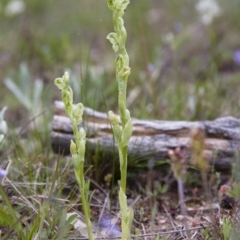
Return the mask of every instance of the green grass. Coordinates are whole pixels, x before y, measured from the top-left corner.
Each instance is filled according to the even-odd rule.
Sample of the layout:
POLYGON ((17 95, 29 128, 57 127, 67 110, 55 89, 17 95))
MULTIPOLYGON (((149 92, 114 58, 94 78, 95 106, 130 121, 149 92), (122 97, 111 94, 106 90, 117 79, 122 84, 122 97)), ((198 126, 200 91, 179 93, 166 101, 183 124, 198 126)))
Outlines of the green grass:
MULTIPOLYGON (((0 109, 7 104, 6 120, 12 128, 0 148, 1 168, 9 159, 13 162, 6 182, 1 191, 1 223, 4 239, 61 239, 67 239, 76 234, 66 219, 66 212, 81 211, 81 207, 72 166, 68 159, 54 155, 51 149, 50 134, 54 99, 60 99, 60 95, 53 84, 55 78, 62 75, 65 69, 71 69, 71 83, 74 87, 75 102, 82 101, 84 105, 103 112, 117 109, 117 87, 113 63, 115 56, 106 38, 107 34, 112 31, 112 17, 104 0, 70 1, 59 0, 43 1, 25 0, 26 8, 22 14, 11 17, 5 15, 4 8, 8 1, 2 0, 0 5, 0 109), (44 86, 39 99, 41 103, 41 120, 33 122, 32 109, 27 109, 6 87, 2 81, 7 77, 11 78, 22 90, 28 100, 32 101, 35 78, 42 79, 44 86), (21 74, 20 66, 25 62, 30 75, 29 84, 21 74), (22 128, 21 135, 15 128, 22 128), (25 87, 27 83, 30 88, 25 87)), ((126 12, 125 24, 128 34, 127 48, 129 52, 132 72, 128 82, 129 96, 127 103, 133 117, 145 119, 192 120, 208 120, 223 116, 230 115, 239 118, 240 67, 233 62, 234 51, 240 48, 239 0, 219 1, 223 13, 207 26, 200 26, 193 0, 180 0, 171 3, 167 0, 132 0, 126 12), (173 40, 167 44, 165 36, 173 33, 173 40), (181 27, 180 31, 175 27, 181 27)), ((91 180, 97 180, 101 187, 107 188, 102 180, 109 171, 102 163, 101 158, 106 158, 108 162, 112 160, 96 151, 95 156, 88 156, 87 174, 91 180)), ((135 170, 147 169, 147 164, 138 159, 130 159, 131 176, 135 170)), ((112 166, 109 162, 110 173, 118 174, 118 163, 112 166)), ((229 229, 230 221, 225 217, 225 229, 229 229)), ((99 220, 93 217, 93 222, 99 220)), ((223 229, 220 224, 217 229, 223 229)), ((225 234, 220 233, 220 238, 225 234)))
MULTIPOLYGON (((215 118, 221 115, 238 114, 237 93, 238 88, 237 81, 238 77, 237 68, 232 59, 234 50, 238 47, 239 31, 239 26, 235 12, 238 3, 234 0, 227 6, 222 2, 224 8, 223 15, 217 18, 210 26, 197 28, 200 38, 196 37, 194 31, 198 17, 192 1, 183 0, 171 5, 166 1, 141 1, 132 1, 125 20, 128 33, 127 47, 130 55, 132 70, 131 78, 129 80, 129 94, 136 93, 135 98, 129 102, 129 107, 134 116, 142 118, 177 119, 194 119, 215 118), (173 42, 169 45, 164 42, 164 37, 170 32, 174 34, 173 42), (194 99, 195 103, 195 112, 189 112, 188 102, 194 99), (198 92, 201 87, 205 90, 201 97, 198 92), (175 29, 177 24, 183 29, 179 32, 175 29), (153 73, 149 68, 150 64, 156 69, 153 73), (215 100, 219 107, 216 109, 215 100), (226 97, 229 101, 223 101, 226 97), (212 105, 208 103, 214 101, 212 105)), ((7 76, 13 71, 17 69, 20 63, 27 62, 29 68, 33 74, 32 78, 42 78, 47 86, 56 93, 51 80, 62 74, 65 68, 71 69, 77 78, 81 80, 81 100, 86 105, 104 111, 111 109, 116 109, 116 101, 114 97, 116 89, 114 69, 112 63, 114 56, 105 38, 108 32, 112 31, 111 16, 103 0, 98 2, 98 11, 86 11, 96 4, 96 0, 84 1, 80 3, 76 1, 50 1, 45 4, 25 0, 26 10, 19 16, 7 17, 2 10, 0 17, 0 31, 3 32, 0 48, 2 52, 2 70, 0 74, 1 79, 7 76)), ((1 92, 3 102, 12 106, 16 105, 11 96, 1 92)))

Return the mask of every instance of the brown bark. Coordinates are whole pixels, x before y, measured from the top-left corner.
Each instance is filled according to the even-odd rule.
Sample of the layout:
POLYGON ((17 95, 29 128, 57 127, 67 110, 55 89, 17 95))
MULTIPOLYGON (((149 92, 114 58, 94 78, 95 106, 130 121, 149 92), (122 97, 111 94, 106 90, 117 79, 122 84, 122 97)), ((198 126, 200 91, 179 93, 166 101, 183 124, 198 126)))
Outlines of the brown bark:
MULTIPOLYGON (((192 140, 191 134, 194 130, 199 129, 205 134, 204 147, 203 153, 206 159, 215 167, 217 171, 228 171, 238 154, 240 147, 240 120, 230 116, 217 119, 213 121, 198 121, 200 122, 176 121, 142 120, 136 119, 132 119, 133 125, 133 135, 130 140, 129 147, 129 155, 139 157, 142 159, 165 160, 169 159, 168 150, 180 147, 187 149, 189 159, 191 155, 190 145, 192 140)), ((117 144, 114 140, 110 124, 107 117, 107 113, 103 113, 95 111, 89 108, 85 108, 83 126, 87 133, 87 142, 89 147, 93 150, 98 146, 103 151, 111 153, 114 148, 117 152, 117 144)), ((52 127, 51 138, 53 149, 56 153, 60 153, 69 154, 69 147, 70 141, 73 137, 72 132, 72 126, 69 118, 65 115, 63 102, 55 101, 55 114, 53 118, 52 127)))

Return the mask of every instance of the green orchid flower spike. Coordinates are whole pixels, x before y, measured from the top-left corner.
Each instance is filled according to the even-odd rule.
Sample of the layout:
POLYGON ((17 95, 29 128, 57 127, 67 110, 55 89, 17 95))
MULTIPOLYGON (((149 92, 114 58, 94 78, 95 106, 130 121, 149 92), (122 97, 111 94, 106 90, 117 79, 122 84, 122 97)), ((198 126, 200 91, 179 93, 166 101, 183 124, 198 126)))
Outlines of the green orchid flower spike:
POLYGON ((122 239, 126 240, 130 239, 131 235, 131 229, 132 221, 134 213, 132 208, 128 208, 127 204, 126 189, 127 167, 127 158, 128 146, 130 138, 132 134, 132 121, 130 116, 130 112, 126 109, 126 98, 127 84, 128 78, 131 72, 129 65, 129 57, 125 47, 126 37, 127 39, 127 34, 126 30, 124 26, 124 21, 122 17, 124 16, 125 10, 130 2, 129 0, 107 0, 108 8, 113 11, 114 32, 108 34, 107 38, 112 45, 114 52, 120 52, 115 61, 116 73, 116 77, 118 85, 118 102, 120 117, 120 124, 117 116, 110 110, 108 114, 110 122, 111 123, 114 135, 118 143, 119 155, 121 178, 120 182, 119 199, 122 217, 122 239))
POLYGON ((92 224, 90 220, 90 205, 88 199, 88 195, 89 183, 85 182, 84 173, 85 146, 86 144, 86 134, 83 128, 78 129, 78 125, 82 122, 82 117, 84 109, 83 103, 73 104, 73 92, 69 84, 69 75, 66 71, 62 78, 57 78, 54 82, 57 87, 61 90, 62 94, 62 100, 64 104, 66 113, 70 119, 72 123, 73 130, 74 140, 75 141, 71 140, 70 147, 70 152, 71 152, 75 175, 80 189, 81 197, 87 230, 89 239, 92 240, 94 239, 92 231, 92 224))

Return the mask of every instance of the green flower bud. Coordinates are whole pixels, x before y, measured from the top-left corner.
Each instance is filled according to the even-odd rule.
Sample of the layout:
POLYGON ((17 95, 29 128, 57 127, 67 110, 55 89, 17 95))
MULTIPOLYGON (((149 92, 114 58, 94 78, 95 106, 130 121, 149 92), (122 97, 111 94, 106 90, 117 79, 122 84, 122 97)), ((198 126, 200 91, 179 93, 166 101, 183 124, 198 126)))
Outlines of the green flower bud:
POLYGON ((117 73, 123 68, 124 64, 124 59, 122 54, 119 54, 115 61, 116 71, 117 73))
POLYGON ((121 134, 122 130, 119 124, 119 121, 117 116, 111 111, 109 111, 108 114, 109 119, 112 126, 113 131, 114 135, 118 142, 121 142, 121 134))
POLYGON ((54 82, 55 85, 61 90, 66 89, 68 87, 69 83, 69 74, 66 72, 65 72, 62 78, 56 78, 54 82))
POLYGON ((54 80, 54 84, 61 90, 65 87, 64 86, 62 78, 57 78, 54 80))
POLYGON ((81 135, 79 131, 77 131, 77 132, 74 136, 75 140, 77 143, 81 141, 81 135))
POLYGON ((108 114, 109 119, 111 124, 114 125, 118 125, 119 124, 119 120, 117 116, 111 111, 109 111, 108 114))
POLYGON ((107 37, 107 38, 110 42, 112 45, 113 50, 116 52, 119 50, 119 47, 117 35, 116 33, 109 33, 107 37))
POLYGON ((77 152, 77 147, 75 143, 74 143, 72 139, 70 145, 70 150, 71 154, 76 154, 77 152))
POLYGON ((72 154, 72 162, 75 169, 78 170, 81 166, 79 158, 79 156, 76 152, 75 154, 72 154))
POLYGON ((124 11, 127 7, 127 5, 131 2, 128 0, 121 0, 117 2, 116 5, 116 9, 121 10, 124 12, 124 11))
POLYGON ((126 66, 122 68, 118 73, 118 77, 121 79, 127 79, 131 72, 131 71, 130 67, 126 66))
POLYGON ((65 85, 66 86, 70 85, 69 84, 69 79, 70 77, 68 72, 65 72, 62 78, 65 85))
POLYGON ((125 117, 127 121, 130 119, 130 113, 128 109, 126 109, 125 113, 125 117))
POLYGON ((133 131, 132 123, 131 119, 129 119, 126 124, 123 130, 122 135, 122 142, 123 146, 127 146, 129 142, 130 138, 132 135, 132 129, 133 131))
POLYGON ((77 123, 75 124, 80 124, 82 122, 83 108, 84 108, 82 103, 77 103, 79 104, 73 105, 73 115, 74 121, 77 123))
POLYGON ((85 152, 86 138, 86 134, 83 128, 80 128, 79 133, 78 131, 79 135, 79 138, 78 151, 79 156, 83 159, 84 159, 85 152))
POLYGON ((86 137, 86 133, 84 129, 82 128, 81 127, 79 131, 80 137, 80 139, 83 140, 84 138, 84 141, 86 137))
POLYGON ((127 33, 125 27, 124 26, 120 29, 121 33, 121 38, 120 36, 119 44, 120 46, 124 46, 126 41, 127 35, 127 33))
POLYGON ((124 20, 120 17, 118 17, 118 29, 121 31, 122 28, 124 28, 124 20))
POLYGON ((81 158, 82 160, 83 161, 84 161, 85 151, 86 141, 85 140, 81 140, 79 143, 78 154, 81 158))
POLYGON ((65 110, 68 116, 71 120, 73 120, 72 115, 72 104, 73 103, 67 102, 65 104, 65 110))
POLYGON ((73 101, 73 94, 72 90, 68 85, 68 87, 62 90, 62 99, 64 103, 68 102, 72 103, 73 101))
POLYGON ((115 0, 107 0, 107 2, 109 9, 113 11, 115 7, 115 0))
POLYGON ((120 11, 119 9, 118 16, 122 18, 123 17, 125 12, 124 11, 122 8, 120 11))
POLYGON ((71 140, 70 147, 70 151, 72 155, 72 163, 73 161, 74 168, 78 169, 80 165, 79 156, 77 152, 77 147, 75 143, 74 144, 73 140, 71 140))

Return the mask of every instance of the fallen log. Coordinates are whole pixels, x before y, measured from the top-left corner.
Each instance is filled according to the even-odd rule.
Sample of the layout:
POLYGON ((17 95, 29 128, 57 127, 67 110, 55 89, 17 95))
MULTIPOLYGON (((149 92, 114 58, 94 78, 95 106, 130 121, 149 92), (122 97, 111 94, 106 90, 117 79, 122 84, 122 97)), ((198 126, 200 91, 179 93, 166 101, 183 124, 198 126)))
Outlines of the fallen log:
MULTIPOLYGON (((129 147, 129 156, 141 157, 141 160, 165 160, 169 159, 168 152, 170 149, 174 149, 178 147, 182 147, 189 149, 191 143, 191 132, 198 128, 205 133, 204 148, 204 156, 216 170, 221 172, 229 171, 234 161, 238 155, 240 147, 240 120, 230 116, 219 118, 213 121, 198 121, 194 122, 182 121, 169 121, 132 119, 133 125, 133 134, 130 140, 129 147)), ((93 150, 100 147, 101 151, 105 151, 114 155, 117 151, 117 144, 114 139, 111 127, 106 113, 98 112, 86 107, 84 113, 84 120, 82 124, 87 134, 87 144, 90 150, 93 150)), ((70 120, 65 114, 63 102, 55 101, 55 111, 52 124, 51 141, 54 152, 67 155, 71 152, 69 150, 70 140, 73 139, 72 126, 70 120)), ((191 151, 189 150, 189 156, 191 156, 191 151)))

